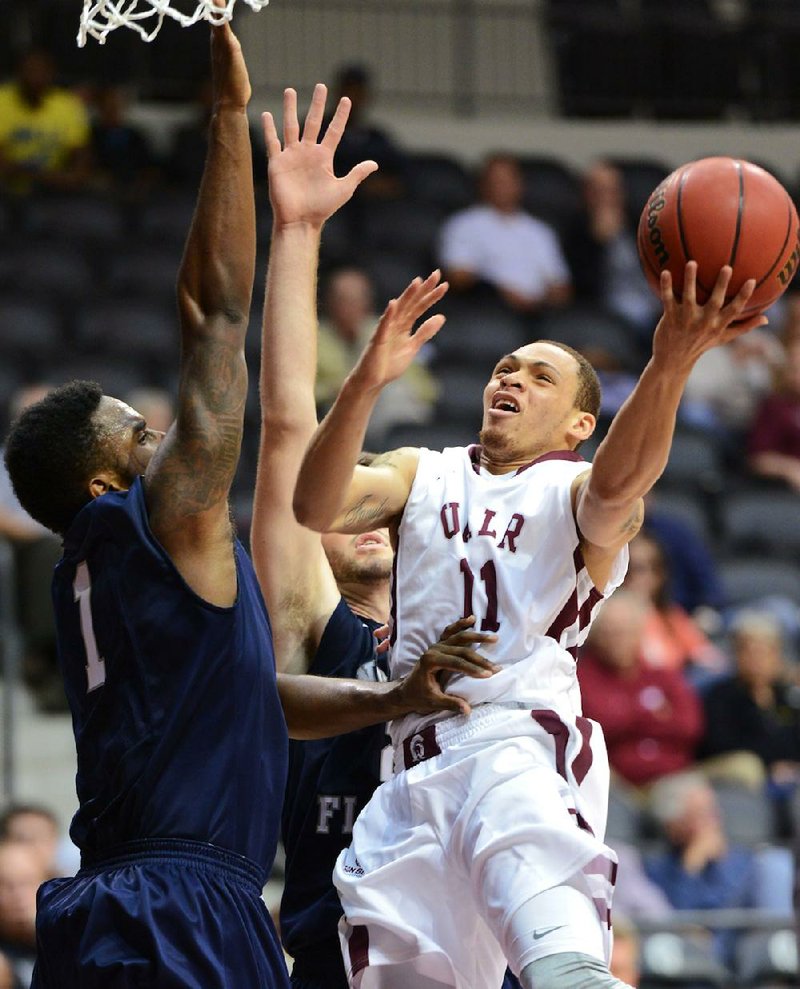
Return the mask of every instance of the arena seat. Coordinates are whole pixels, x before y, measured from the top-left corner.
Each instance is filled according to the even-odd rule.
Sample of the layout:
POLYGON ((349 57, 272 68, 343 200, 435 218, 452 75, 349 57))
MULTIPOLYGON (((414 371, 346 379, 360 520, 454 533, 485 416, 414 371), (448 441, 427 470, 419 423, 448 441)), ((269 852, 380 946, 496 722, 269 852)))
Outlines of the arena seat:
POLYGON ((138 225, 138 236, 148 243, 169 244, 181 247, 184 243, 194 215, 196 197, 187 193, 181 194, 176 192, 169 196, 159 197, 148 203, 142 210, 138 225))
POLYGON ((602 351, 616 361, 622 370, 636 370, 640 365, 637 359, 638 341, 629 324, 620 316, 595 306, 574 305, 565 309, 550 312, 543 316, 537 329, 537 335, 542 338, 555 340, 566 344, 594 359, 593 354, 602 351))
POLYGON ((729 552, 770 552, 778 556, 795 558, 800 548, 800 527, 797 522, 800 509, 800 499, 795 492, 764 489, 731 494, 722 502, 721 511, 724 543, 729 552))
POLYGON ((651 193, 673 169, 662 162, 648 159, 612 158, 612 162, 622 175, 628 209, 632 218, 636 220, 641 212, 651 193))
POLYGON ((558 159, 548 156, 522 156, 519 160, 523 175, 524 185, 524 205, 532 214, 550 224, 561 234, 582 206, 582 197, 579 179, 571 169, 558 159))
POLYGON ((723 481, 722 458, 720 449, 715 441, 707 434, 678 429, 675 433, 667 465, 660 481, 661 486, 699 491, 717 492, 721 489, 723 481))
POLYGON ((165 374, 171 373, 177 367, 179 346, 178 331, 178 318, 169 311, 168 307, 146 302, 111 299, 88 305, 75 314, 76 344, 86 354, 129 360, 149 369, 151 376, 148 384, 162 384, 165 374))
MULTIPOLYGON (((652 511, 679 520, 684 523, 701 539, 706 543, 714 542, 708 515, 699 498, 689 490, 664 490, 659 486, 653 497, 652 511)), ((648 512, 652 509, 648 506, 648 512)))
POLYGON ((784 929, 771 931, 752 931, 743 933, 738 940, 736 947, 736 971, 740 985, 762 989, 767 981, 770 987, 797 986, 800 972, 798 965, 798 949, 795 931, 788 927, 784 929))
POLYGON ((0 353, 3 361, 17 365, 22 360, 35 363, 59 354, 64 346, 64 326, 56 308, 45 302, 32 301, 27 297, 14 294, 0 297, 0 353))
POLYGON ((718 565, 718 572, 722 584, 725 600, 728 606, 742 606, 762 598, 773 597, 784 597, 793 601, 800 601, 800 567, 788 560, 775 560, 757 556, 737 556, 721 560, 718 565))
POLYGON ((449 314, 444 327, 433 341, 438 357, 449 365, 461 365, 483 374, 483 385, 487 381, 497 360, 505 354, 511 353, 526 342, 522 323, 514 314, 492 307, 477 306, 470 312, 464 309, 457 309, 449 314))
POLYGON ((761 793, 757 793, 742 786, 725 781, 714 780, 712 784, 715 792, 726 835, 731 843, 749 846, 756 846, 773 841, 777 838, 775 816, 771 802, 761 793))
POLYGON ((683 934, 672 932, 657 932, 644 937, 641 944, 641 961, 642 977, 639 989, 730 989, 732 981, 731 974, 715 957, 708 940, 699 935, 683 934))
POLYGON ((181 253, 177 250, 153 248, 135 248, 115 253, 107 269, 105 282, 107 290, 115 295, 148 298, 175 299, 178 270, 181 262, 181 253))
POLYGON ((482 395, 487 379, 487 375, 463 367, 454 367, 441 370, 439 375, 440 393, 436 408, 436 422, 460 423, 471 430, 471 435, 477 435, 482 419, 482 395))
POLYGON ((423 269, 414 255, 382 250, 364 258, 362 264, 373 285, 375 307, 378 312, 382 311, 390 299, 398 296, 415 277, 427 275, 429 272, 423 269))
POLYGON ((365 210, 361 227, 360 250, 366 254, 375 251, 387 250, 394 253, 400 253, 415 257, 423 268, 423 275, 426 266, 432 265, 443 214, 429 205, 405 199, 370 203, 369 209, 365 210))
POLYGON ((0 252, 0 285, 40 300, 44 298, 60 301, 69 301, 90 295, 96 288, 97 280, 93 265, 73 246, 54 243, 30 243, 22 242, 0 252))
POLYGON ((419 202, 432 205, 449 213, 469 206, 476 200, 475 183, 468 171, 455 159, 443 154, 432 154, 416 153, 408 156, 409 183, 411 196, 419 202))
POLYGON ((96 246, 111 245, 120 242, 125 232, 125 224, 122 212, 116 203, 96 197, 75 195, 70 197, 46 198, 33 201, 27 213, 27 224, 30 234, 37 237, 63 243, 88 243, 96 246))
POLYGON ((123 365, 119 360, 85 356, 54 365, 47 370, 47 380, 60 384, 72 380, 83 380, 96 381, 102 386, 104 393, 119 398, 123 398, 136 387, 153 384, 148 369, 132 362, 123 365))

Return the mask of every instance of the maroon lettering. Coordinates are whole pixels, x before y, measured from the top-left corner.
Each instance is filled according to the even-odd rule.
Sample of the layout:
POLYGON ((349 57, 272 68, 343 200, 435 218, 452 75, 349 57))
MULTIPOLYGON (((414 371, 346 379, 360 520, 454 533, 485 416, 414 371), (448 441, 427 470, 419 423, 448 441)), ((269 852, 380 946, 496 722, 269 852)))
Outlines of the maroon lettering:
POLYGON ((459 530, 460 526, 459 515, 459 503, 455 502, 451 502, 444 505, 441 510, 440 515, 445 536, 448 539, 452 538, 459 530))
POLYGON ((525 518, 518 513, 514 513, 499 544, 499 548, 505 548, 506 539, 508 542, 508 548, 512 553, 516 553, 515 539, 518 538, 524 525, 525 518))
POLYGON ((471 529, 468 522, 462 534, 463 543, 466 543, 470 541, 472 537, 471 529))
POLYGON ((489 559, 480 570, 480 576, 484 583, 486 589, 487 601, 486 614, 481 624, 481 631, 490 632, 497 632, 500 627, 497 617, 497 581, 495 565, 493 561, 489 559))
POLYGON ((482 536, 487 536, 495 538, 497 534, 493 529, 491 531, 488 527, 496 513, 495 511, 489 509, 485 509, 485 513, 483 523, 478 534, 482 536))
POLYGON ((463 617, 468 619, 472 614, 472 606, 474 579, 473 574, 466 559, 461 559, 460 564, 460 569, 464 577, 464 600, 463 617))

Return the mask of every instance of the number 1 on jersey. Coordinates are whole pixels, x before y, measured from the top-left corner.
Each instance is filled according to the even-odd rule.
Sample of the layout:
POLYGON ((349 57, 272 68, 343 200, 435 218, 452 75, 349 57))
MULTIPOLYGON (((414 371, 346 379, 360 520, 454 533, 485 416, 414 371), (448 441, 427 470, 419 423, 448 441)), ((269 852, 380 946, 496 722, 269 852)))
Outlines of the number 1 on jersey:
MULTIPOLYGON (((487 632, 497 632, 501 626, 496 616, 498 612, 496 568, 493 561, 489 560, 480 568, 479 575, 485 586, 487 601, 486 614, 480 625, 480 630, 487 632)), ((460 569, 464 577, 464 617, 468 617, 474 613, 473 602, 474 575, 466 559, 460 559, 460 569)))
POLYGON ((80 625, 87 658, 86 670, 87 674, 87 693, 103 685, 106 679, 105 668, 105 661, 99 655, 92 621, 91 606, 91 579, 87 565, 85 561, 78 565, 73 584, 75 600, 79 605, 80 625))

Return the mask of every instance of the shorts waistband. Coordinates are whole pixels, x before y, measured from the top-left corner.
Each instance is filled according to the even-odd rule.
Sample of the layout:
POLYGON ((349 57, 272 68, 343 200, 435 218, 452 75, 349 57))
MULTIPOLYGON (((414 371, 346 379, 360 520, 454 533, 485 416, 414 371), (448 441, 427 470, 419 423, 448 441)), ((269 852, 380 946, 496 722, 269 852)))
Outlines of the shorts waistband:
POLYGON ((396 753, 396 769, 408 769, 441 753, 444 748, 466 741, 488 725, 502 721, 511 711, 522 710, 531 711, 530 703, 511 701, 476 705, 468 716, 459 715, 429 725, 407 736, 401 743, 396 753))
POLYGON ((127 842, 98 853, 83 853, 81 857, 81 873, 106 871, 130 865, 166 862, 191 865, 200 865, 215 870, 240 883, 252 886, 259 896, 268 878, 267 871, 255 862, 240 854, 212 844, 188 839, 146 839, 127 842))

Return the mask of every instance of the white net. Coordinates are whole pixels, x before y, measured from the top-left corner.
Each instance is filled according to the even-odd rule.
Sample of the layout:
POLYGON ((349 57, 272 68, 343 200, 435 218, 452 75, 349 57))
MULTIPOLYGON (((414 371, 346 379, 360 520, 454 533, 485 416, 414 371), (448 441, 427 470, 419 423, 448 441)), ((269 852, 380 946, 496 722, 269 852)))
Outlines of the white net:
MULTIPOLYGON (((110 32, 121 26, 136 30, 145 41, 150 42, 156 37, 166 17, 171 17, 185 27, 202 20, 219 25, 231 19, 236 0, 224 0, 224 4, 211 0, 192 0, 196 9, 186 14, 173 5, 179 0, 84 0, 84 4, 77 41, 79 46, 84 47, 88 36, 95 37, 102 45, 110 32)), ((254 10, 260 10, 268 4, 270 0, 243 0, 254 10)))

